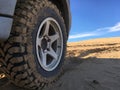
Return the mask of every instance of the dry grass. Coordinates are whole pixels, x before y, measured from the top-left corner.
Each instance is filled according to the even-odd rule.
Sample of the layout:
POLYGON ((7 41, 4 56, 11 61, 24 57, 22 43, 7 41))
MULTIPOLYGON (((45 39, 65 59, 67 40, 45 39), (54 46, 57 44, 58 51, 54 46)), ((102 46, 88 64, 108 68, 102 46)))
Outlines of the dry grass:
POLYGON ((72 43, 68 43, 67 53, 67 57, 74 56, 74 57, 87 58, 93 57, 100 58, 120 58, 120 37, 116 37, 118 38, 109 38, 99 39, 89 40, 78 42, 72 43))

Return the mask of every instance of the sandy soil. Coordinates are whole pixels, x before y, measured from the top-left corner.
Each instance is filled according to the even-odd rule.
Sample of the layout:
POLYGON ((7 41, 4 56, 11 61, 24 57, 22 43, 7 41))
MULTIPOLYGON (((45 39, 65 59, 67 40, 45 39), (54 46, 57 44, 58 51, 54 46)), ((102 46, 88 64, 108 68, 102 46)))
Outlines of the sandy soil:
MULTIPOLYGON (((91 40, 78 42, 74 43, 68 43, 67 53, 65 62, 64 67, 64 73, 59 80, 52 85, 48 87, 46 87, 42 90, 120 90, 120 37, 116 38, 97 39, 91 40)), ((2 79, 0 79, 0 90, 25 90, 17 87, 16 87, 9 82, 5 77, 4 79, 4 75, 1 75, 2 79)))

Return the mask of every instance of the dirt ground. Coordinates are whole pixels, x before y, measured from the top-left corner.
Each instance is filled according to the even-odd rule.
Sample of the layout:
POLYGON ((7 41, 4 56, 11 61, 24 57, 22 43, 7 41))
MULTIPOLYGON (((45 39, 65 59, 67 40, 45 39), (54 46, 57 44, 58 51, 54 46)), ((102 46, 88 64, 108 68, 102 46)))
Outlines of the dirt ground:
MULTIPOLYGON (((64 67, 64 73, 58 81, 48 87, 46 87, 42 90, 120 90, 120 37, 116 37, 118 38, 113 38, 97 39, 84 41, 73 43, 68 43, 67 53, 65 62, 64 67)), ((2 72, 1 71, 0 78, 0 90, 25 90, 27 89, 22 89, 13 85, 7 80, 2 72)))

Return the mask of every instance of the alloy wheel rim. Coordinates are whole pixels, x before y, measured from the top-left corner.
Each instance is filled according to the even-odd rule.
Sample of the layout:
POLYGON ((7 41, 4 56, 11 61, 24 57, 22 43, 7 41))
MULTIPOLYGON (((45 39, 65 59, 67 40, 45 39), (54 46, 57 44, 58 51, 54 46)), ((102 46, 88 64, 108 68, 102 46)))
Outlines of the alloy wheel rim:
POLYGON ((49 71, 53 71, 59 64, 62 56, 63 48, 63 38, 60 26, 57 21, 53 18, 49 17, 50 18, 46 18, 40 25, 37 33, 36 40, 36 48, 37 58, 40 65, 44 70, 49 71))

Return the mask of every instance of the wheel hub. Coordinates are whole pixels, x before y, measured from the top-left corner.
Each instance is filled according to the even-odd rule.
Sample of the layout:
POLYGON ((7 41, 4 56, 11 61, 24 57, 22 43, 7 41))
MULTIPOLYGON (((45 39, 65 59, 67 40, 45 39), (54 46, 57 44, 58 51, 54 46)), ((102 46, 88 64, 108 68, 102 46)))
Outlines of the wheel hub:
POLYGON ((48 36, 44 36, 44 37, 41 42, 41 47, 44 51, 45 50, 49 51, 50 49, 50 40, 48 36))

